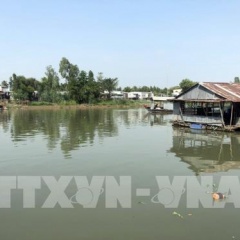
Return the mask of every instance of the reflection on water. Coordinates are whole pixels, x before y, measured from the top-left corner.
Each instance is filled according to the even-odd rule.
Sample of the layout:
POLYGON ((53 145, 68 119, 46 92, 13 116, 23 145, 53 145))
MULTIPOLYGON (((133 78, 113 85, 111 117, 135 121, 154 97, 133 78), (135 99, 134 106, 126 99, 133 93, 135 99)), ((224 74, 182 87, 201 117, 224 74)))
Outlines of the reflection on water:
POLYGON ((151 126, 158 125, 165 125, 169 124, 169 123, 172 119, 172 114, 156 113, 149 113, 145 114, 145 117, 149 122, 151 126))
POLYGON ((22 110, 1 114, 0 124, 2 124, 5 131, 9 130, 11 133, 13 141, 24 141, 28 135, 28 137, 33 137, 37 135, 42 134, 47 141, 47 145, 49 149, 54 149, 59 142, 62 150, 66 155, 71 151, 87 144, 92 145, 96 136, 100 139, 113 136, 117 134, 117 127, 113 119, 113 115, 111 111, 94 111, 88 110, 82 111, 74 109, 76 110, 52 110, 32 111, 22 110))
MULTIPOLYGON (((90 109, 86 110, 70 109, 60 110, 21 110, 0 112, 0 176, 51 176, 57 180, 61 176, 87 176, 90 182, 94 176, 113 176, 118 183, 121 176, 131 177, 131 208, 125 208, 109 209, 105 207, 106 193, 106 183, 102 186, 104 190, 100 197, 97 207, 92 209, 85 209, 75 204, 73 209, 64 209, 58 205, 52 209, 42 209, 41 207, 50 193, 46 185, 42 184, 42 189, 36 189, 36 208, 32 209, 23 208, 23 191, 19 189, 13 190, 12 209, 0 209, 2 219, 1 223, 0 239, 9 240, 15 239, 34 240, 46 239, 71 240, 88 239, 124 239, 153 240, 157 239, 186 240, 218 239, 219 240, 232 239, 232 236, 240 237, 239 226, 239 209, 234 209, 230 202, 225 209, 210 209, 206 208, 186 209, 186 196, 188 190, 182 194, 178 209, 165 208, 163 204, 168 204, 173 195, 167 188, 160 189, 156 180, 156 176, 191 176, 196 173, 207 172, 225 171, 239 166, 239 135, 216 132, 200 134, 186 129, 173 129, 170 122, 172 115, 148 114, 145 109, 90 109), (136 194, 138 189, 143 190, 149 190, 149 196, 136 194), (173 212, 183 215, 184 219, 177 217, 173 212)), ((87 193, 76 191, 76 184, 72 181, 65 191, 68 198, 74 202, 81 197, 75 193, 87 193)), ((240 170, 233 172, 239 176, 240 170)), ((214 175, 222 175, 226 173, 220 172, 214 175)), ((82 198, 86 202, 88 198, 82 198)), ((206 194, 207 198, 212 196, 206 194)))
POLYGON ((227 171, 231 169, 240 169, 240 150, 239 146, 240 142, 240 134, 235 133, 213 132, 207 132, 199 130, 188 129, 174 128, 173 131, 173 145, 170 151, 176 154, 176 156, 182 158, 180 159, 190 165, 190 169, 194 170, 198 175, 200 171, 201 172, 212 172, 227 171))
MULTIPOLYGON (((121 127, 128 128, 133 128, 138 125, 147 126, 169 126, 172 119, 172 114, 155 114, 147 113, 142 109, 120 109, 116 110, 112 109, 90 109, 86 110, 72 109, 63 109, 61 110, 26 110, 6 111, 0 112, 0 128, 6 136, 11 134, 11 139, 16 146, 21 143, 30 139, 35 139, 38 135, 43 140, 49 150, 60 148, 66 158, 71 156, 71 151, 79 149, 86 146, 90 147, 94 145, 103 143, 106 138, 119 136, 121 127)), ((174 128, 172 135, 172 145, 168 152, 172 152, 184 162, 188 163, 191 169, 198 174, 200 172, 210 172, 225 171, 232 169, 240 168, 240 150, 239 146, 240 142, 240 134, 234 133, 210 132, 188 129, 174 128)))
POLYGON ((5 133, 9 131, 9 123, 11 119, 10 116, 12 115, 7 111, 0 111, 0 128, 2 128, 5 133))
POLYGON ((10 132, 12 139, 15 143, 25 141, 30 138, 33 138, 38 135, 42 135, 47 142, 47 146, 49 150, 55 149, 59 143, 62 151, 66 157, 69 156, 70 152, 85 146, 90 146, 94 144, 94 141, 103 142, 105 137, 113 137, 118 135, 118 128, 123 124, 126 126, 130 126, 138 124, 147 124, 148 121, 140 108, 140 111, 132 110, 94 109, 83 110, 75 109, 67 109, 63 110, 28 110, 6 111, 0 113, 0 128, 2 128, 5 133, 10 132))

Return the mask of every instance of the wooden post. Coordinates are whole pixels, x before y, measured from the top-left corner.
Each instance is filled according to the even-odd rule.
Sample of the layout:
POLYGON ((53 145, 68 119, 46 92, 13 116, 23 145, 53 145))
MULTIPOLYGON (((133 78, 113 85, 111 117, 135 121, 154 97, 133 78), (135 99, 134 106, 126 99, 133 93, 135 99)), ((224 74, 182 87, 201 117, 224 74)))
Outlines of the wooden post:
POLYGON ((223 115, 221 103, 220 101, 219 105, 220 107, 220 111, 222 123, 225 129, 225 125, 223 115))
POLYGON ((230 122, 230 126, 232 126, 233 112, 233 103, 232 101, 231 110, 231 115, 230 122))
POLYGON ((180 104, 179 108, 182 121, 184 122, 182 111, 181 106, 180 104))

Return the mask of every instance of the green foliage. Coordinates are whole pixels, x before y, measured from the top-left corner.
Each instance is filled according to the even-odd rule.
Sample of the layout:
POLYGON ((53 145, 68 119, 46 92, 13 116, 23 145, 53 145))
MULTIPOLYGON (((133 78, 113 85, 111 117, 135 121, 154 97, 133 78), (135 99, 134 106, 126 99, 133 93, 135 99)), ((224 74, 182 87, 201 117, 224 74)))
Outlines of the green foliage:
MULTIPOLYGON (((65 81, 64 83, 60 83, 58 73, 54 70, 52 66, 47 66, 45 75, 40 82, 33 78, 27 78, 23 76, 18 76, 14 73, 10 79, 10 85, 13 95, 16 100, 37 100, 36 91, 38 92, 39 100, 45 104, 45 102, 53 103, 66 104, 70 105, 84 103, 93 104, 99 103, 100 96, 104 91, 108 91, 108 100, 110 100, 113 91, 117 90, 121 91, 122 87, 118 87, 118 78, 105 78, 101 72, 99 72, 96 81, 92 71, 87 72, 83 70, 80 70, 78 66, 71 63, 67 58, 63 57, 59 64, 59 74, 65 81)), ((162 89, 155 86, 146 86, 134 87, 126 86, 123 90, 125 92, 129 92, 133 91, 138 92, 151 92, 156 96, 171 95, 172 90, 179 87, 165 88, 162 89)), ((188 79, 183 79, 180 83, 180 88, 184 91, 196 83, 188 79)), ((129 105, 128 101, 124 99, 116 99, 108 102, 102 102, 102 104, 112 104, 129 105)), ((3 81, 1 86, 7 86, 8 82, 3 81)), ((235 77, 234 82, 240 82, 239 78, 235 77)))
POLYGON ((96 81, 95 81, 93 72, 90 70, 88 74, 88 80, 87 84, 86 93, 87 97, 86 102, 91 103, 95 102, 100 96, 101 91, 100 90, 100 83, 96 81))
POLYGON ((8 87, 9 85, 7 81, 3 80, 1 84, 2 87, 8 87))
POLYGON ((179 85, 182 90, 182 92, 184 92, 190 88, 191 87, 195 85, 197 83, 195 82, 194 82, 188 79, 183 79, 179 84, 179 85))
POLYGON ((166 88, 162 89, 158 87, 154 86, 149 86, 151 87, 145 86, 139 87, 135 86, 131 87, 128 86, 123 89, 124 92, 129 92, 133 91, 138 92, 151 92, 156 96, 167 95, 169 94, 169 90, 166 88))
POLYGON ((32 101, 34 102, 30 102, 29 105, 34 106, 48 106, 53 105, 53 104, 49 102, 39 101, 32 101))
POLYGON ((15 100, 27 100, 28 99, 28 95, 27 92, 26 92, 21 89, 19 89, 13 92, 13 96, 15 100))
POLYGON ((99 83, 101 87, 101 89, 106 90, 108 93, 108 99, 112 98, 111 97, 112 92, 117 88, 118 83, 118 79, 116 78, 103 78, 105 79, 101 79, 100 78, 99 83))
POLYGON ((78 79, 80 72, 78 66, 76 65, 71 64, 66 58, 62 58, 59 65, 59 71, 63 79, 64 78, 65 80, 67 85, 67 89, 66 89, 69 95, 69 98, 77 101, 78 99, 78 88, 79 82, 78 84, 78 79))
POLYGON ((240 81, 239 77, 235 77, 234 79, 234 83, 240 83, 240 81))
POLYGON ((66 58, 62 58, 62 59, 59 65, 60 66, 59 71, 61 75, 66 81, 65 88, 69 94, 69 98, 77 103, 91 103, 97 98, 100 96, 100 83, 95 81, 93 72, 91 70, 87 73, 86 71, 80 71, 77 65, 74 65, 67 60, 66 58))
POLYGON ((10 85, 12 92, 13 90, 13 95, 16 100, 27 100, 31 101, 34 100, 34 92, 35 90, 36 92, 40 85, 40 82, 33 78, 26 78, 23 76, 18 76, 15 74, 13 74, 11 78, 10 76, 10 85))
POLYGON ((131 87, 127 86, 129 87, 126 87, 122 90, 125 92, 131 92, 131 90, 132 92, 131 87))
POLYGON ((69 101, 62 101, 61 100, 60 105, 67 106, 73 105, 77 105, 76 101, 72 100, 67 100, 69 101))
POLYGON ((48 66, 46 69, 45 77, 42 78, 42 80, 41 84, 39 88, 39 95, 41 100, 44 101, 53 103, 57 103, 61 101, 62 97, 62 96, 59 92, 60 88, 58 75, 52 67, 53 66, 48 66))

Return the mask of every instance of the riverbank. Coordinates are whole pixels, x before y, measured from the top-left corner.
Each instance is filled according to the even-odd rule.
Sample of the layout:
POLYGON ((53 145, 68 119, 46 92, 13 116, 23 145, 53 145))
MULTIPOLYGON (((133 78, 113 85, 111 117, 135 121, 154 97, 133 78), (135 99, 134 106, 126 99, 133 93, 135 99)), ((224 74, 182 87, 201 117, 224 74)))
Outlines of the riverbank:
POLYGON ((149 102, 147 101, 138 101, 140 100, 134 101, 118 101, 112 100, 114 101, 105 101, 99 102, 95 104, 73 104, 69 103, 63 104, 65 103, 59 104, 43 103, 35 102, 27 104, 23 104, 9 103, 6 105, 7 109, 34 109, 61 109, 85 109, 114 108, 134 108, 141 107, 145 104, 149 102))

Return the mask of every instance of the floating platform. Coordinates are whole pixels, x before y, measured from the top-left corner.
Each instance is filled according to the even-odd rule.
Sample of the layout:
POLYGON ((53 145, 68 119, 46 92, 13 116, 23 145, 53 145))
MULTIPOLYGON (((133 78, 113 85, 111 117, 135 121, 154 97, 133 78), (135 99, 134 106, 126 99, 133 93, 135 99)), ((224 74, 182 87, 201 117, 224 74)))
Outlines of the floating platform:
POLYGON ((239 131, 240 131, 240 125, 224 125, 226 126, 220 125, 215 125, 200 123, 195 123, 187 122, 176 120, 177 121, 173 121, 172 125, 178 127, 184 127, 193 129, 204 130, 222 131, 228 132, 239 131))

